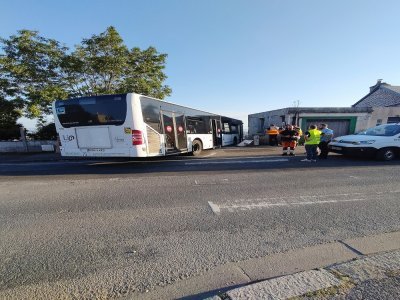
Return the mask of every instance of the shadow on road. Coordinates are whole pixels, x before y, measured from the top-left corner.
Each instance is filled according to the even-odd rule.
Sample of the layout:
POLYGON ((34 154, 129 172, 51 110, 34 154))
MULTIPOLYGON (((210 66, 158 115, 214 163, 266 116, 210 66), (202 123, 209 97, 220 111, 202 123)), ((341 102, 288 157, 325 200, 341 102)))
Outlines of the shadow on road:
POLYGON ((214 158, 194 158, 185 156, 161 158, 131 159, 76 160, 47 162, 37 162, 13 164, 0 164, 0 172, 1 176, 33 176, 56 175, 126 175, 138 174, 157 175, 163 174, 180 175, 196 174, 196 173, 239 172, 276 171, 302 169, 334 169, 339 168, 397 166, 400 166, 400 160, 388 162, 377 161, 369 159, 353 158, 346 157, 339 155, 333 155, 326 160, 320 160, 316 162, 300 162, 305 156, 287 157, 283 157, 276 155, 268 156, 236 157, 214 158))

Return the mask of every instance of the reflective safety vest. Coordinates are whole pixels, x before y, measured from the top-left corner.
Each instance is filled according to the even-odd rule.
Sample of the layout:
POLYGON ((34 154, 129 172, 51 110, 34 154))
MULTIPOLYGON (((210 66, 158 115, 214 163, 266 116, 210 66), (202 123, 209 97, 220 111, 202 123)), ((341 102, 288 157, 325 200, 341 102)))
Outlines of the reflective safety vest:
POLYGON ((315 129, 308 130, 309 134, 310 132, 310 137, 308 137, 308 141, 307 139, 305 143, 307 145, 318 145, 320 143, 320 139, 321 133, 319 130, 315 129))
POLYGON ((279 131, 278 130, 274 128, 275 129, 270 128, 272 129, 268 129, 267 132, 268 135, 278 135, 279 133, 279 131))
POLYGON ((303 134, 303 132, 300 127, 297 131, 298 131, 300 138, 303 134))

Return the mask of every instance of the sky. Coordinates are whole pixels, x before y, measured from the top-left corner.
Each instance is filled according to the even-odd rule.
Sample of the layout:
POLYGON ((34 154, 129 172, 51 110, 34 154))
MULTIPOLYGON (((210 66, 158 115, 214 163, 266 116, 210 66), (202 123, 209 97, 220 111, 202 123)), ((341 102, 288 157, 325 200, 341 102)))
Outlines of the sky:
MULTIPOLYGON (((186 106, 241 119, 247 124, 248 114, 292 106, 296 102, 305 107, 350 106, 368 93, 370 87, 379 79, 393 85, 400 85, 400 34, 400 1, 342 0, 151 0, 78 0, 61 1, 53 0, 0 0, 0 37, 7 38, 22 29, 36 30, 45 37, 55 39, 70 47, 80 43, 82 39, 105 31, 108 26, 115 26, 128 48, 154 46, 159 52, 168 54, 165 72, 168 77, 165 83, 171 87, 173 92, 166 100, 186 106)), ((34 127, 33 123, 24 121, 27 128, 34 127)))

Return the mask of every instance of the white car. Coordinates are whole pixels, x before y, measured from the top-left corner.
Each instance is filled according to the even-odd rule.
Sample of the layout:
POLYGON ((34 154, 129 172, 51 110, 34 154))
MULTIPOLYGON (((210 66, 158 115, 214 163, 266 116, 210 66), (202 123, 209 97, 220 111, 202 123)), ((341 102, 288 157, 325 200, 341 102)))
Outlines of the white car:
POLYGON ((393 123, 391 124, 384 124, 366 130, 357 134, 338 137, 334 138, 328 147, 330 151, 346 155, 365 156, 375 156, 377 159, 389 161, 400 156, 400 123, 393 123))

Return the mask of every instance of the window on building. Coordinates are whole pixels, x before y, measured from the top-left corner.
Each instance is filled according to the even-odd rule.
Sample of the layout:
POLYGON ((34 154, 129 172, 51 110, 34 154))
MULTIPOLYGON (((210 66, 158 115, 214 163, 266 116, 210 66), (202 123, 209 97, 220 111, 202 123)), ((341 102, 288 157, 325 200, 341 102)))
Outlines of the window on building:
POLYGON ((265 118, 259 118, 259 125, 258 132, 263 132, 264 130, 265 122, 265 118))
POLYGON ((400 123, 400 117, 388 117, 387 123, 400 123))

